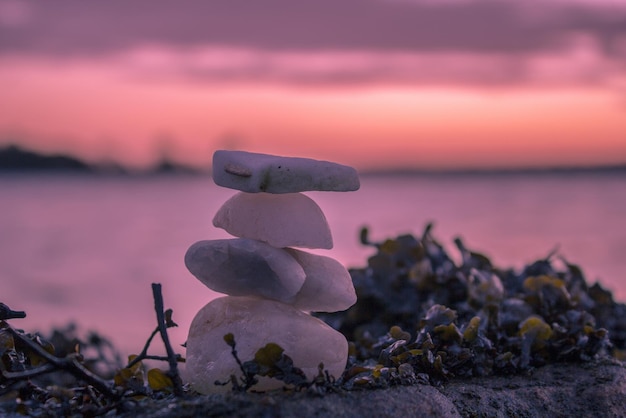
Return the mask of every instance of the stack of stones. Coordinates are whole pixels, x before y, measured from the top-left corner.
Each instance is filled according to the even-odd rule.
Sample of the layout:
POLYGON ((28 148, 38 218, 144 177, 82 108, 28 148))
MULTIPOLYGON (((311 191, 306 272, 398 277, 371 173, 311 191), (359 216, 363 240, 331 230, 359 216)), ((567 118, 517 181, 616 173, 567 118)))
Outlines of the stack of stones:
MULTIPOLYGON (((217 185, 240 191, 222 205, 213 219, 213 224, 238 238, 200 241, 191 246, 185 256, 185 263, 190 272, 210 289, 228 295, 211 301, 198 312, 191 324, 187 341, 186 375, 195 391, 206 393, 225 391, 228 387, 216 385, 215 381, 228 381, 231 375, 240 375, 239 367, 223 337, 230 332, 235 338, 239 359, 253 359, 256 351, 271 342, 280 345, 309 378, 316 377, 320 362, 331 375, 340 376, 346 366, 348 347, 345 337, 307 312, 333 312, 345 310, 356 302, 356 295, 349 272, 335 259, 292 248, 331 249, 333 244, 330 230, 322 209, 301 191, 350 191, 359 189, 358 174, 353 168, 329 162, 235 151, 216 151, 213 158, 213 179, 217 185)), ((283 386, 282 382, 272 379, 261 379, 252 390, 268 390, 283 386)))

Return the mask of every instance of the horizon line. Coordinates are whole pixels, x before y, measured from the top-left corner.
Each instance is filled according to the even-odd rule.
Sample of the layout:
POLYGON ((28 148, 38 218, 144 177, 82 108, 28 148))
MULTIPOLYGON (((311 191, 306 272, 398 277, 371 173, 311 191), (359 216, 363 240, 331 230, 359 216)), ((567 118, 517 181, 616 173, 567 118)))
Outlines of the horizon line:
MULTIPOLYGON (((396 167, 390 166, 384 167, 356 169, 360 176, 428 176, 465 175, 485 175, 578 174, 619 174, 626 173, 626 161, 619 163, 614 163, 583 165, 561 165, 557 164, 537 166, 503 167, 464 167, 452 168, 448 167, 436 168, 430 167, 426 168, 402 166, 396 167)), ((130 167, 115 161, 110 161, 106 163, 95 163, 87 161, 70 153, 47 153, 38 151, 13 143, 8 143, 0 147, 0 153, 16 152, 23 155, 29 154, 45 160, 51 159, 66 158, 78 163, 87 170, 82 173, 134 175, 139 175, 147 173, 166 173, 211 174, 212 170, 211 165, 203 168, 165 156, 150 166, 145 168, 130 167)), ((67 167, 28 166, 30 165, 4 167, 0 163, 0 172, 29 172, 74 171, 67 167)))

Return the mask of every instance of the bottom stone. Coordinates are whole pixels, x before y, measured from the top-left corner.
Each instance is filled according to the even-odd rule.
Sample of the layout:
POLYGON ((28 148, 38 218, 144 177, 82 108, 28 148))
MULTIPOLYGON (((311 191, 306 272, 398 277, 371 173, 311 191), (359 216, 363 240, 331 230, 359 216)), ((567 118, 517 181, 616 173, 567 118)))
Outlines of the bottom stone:
MULTIPOLYGON (((348 344, 344 336, 330 327, 322 321, 283 303, 268 300, 245 297, 226 296, 211 301, 198 312, 191 324, 187 341, 187 352, 185 377, 195 390, 204 394, 228 391, 232 387, 215 385, 215 380, 226 381, 233 375, 240 377, 241 372, 231 353, 231 349, 222 338, 230 332, 235 338, 238 357, 243 361, 251 360, 258 349, 271 342, 278 344, 284 349, 284 353, 293 359, 294 365, 302 369, 311 380, 318 374, 318 363, 322 362, 329 373, 337 378, 343 373, 346 364, 348 352, 348 344)), ((283 381, 267 378, 262 380, 251 389, 261 391, 275 389, 284 386, 283 381)))

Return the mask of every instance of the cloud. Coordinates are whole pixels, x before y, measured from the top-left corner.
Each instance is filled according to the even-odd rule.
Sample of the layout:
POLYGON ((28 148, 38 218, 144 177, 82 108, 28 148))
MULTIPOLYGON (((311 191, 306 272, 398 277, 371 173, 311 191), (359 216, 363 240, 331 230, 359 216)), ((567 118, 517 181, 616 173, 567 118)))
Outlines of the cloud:
MULTIPOLYGON (((559 47, 562 34, 574 31, 587 33, 609 49, 616 39, 626 34, 626 8, 546 1, 508 2, 492 0, 454 2, 361 0, 319 0, 308 2, 295 2, 291 0, 233 1, 181 0, 175 2, 110 0, 97 2, 87 2, 79 0, 60 0, 53 2, 30 3, 29 18, 3 28, 0 46, 1 53, 75 54, 84 55, 108 53, 149 44, 173 47, 224 46, 249 49, 293 51, 364 51, 423 52, 432 51, 525 52, 559 47)), ((0 0, 0 4, 14 4, 15 0, 0 0)))
POLYGON ((117 57, 113 64, 137 79, 157 81, 176 78, 194 82, 260 82, 296 84, 301 86, 338 85, 356 85, 382 83, 402 84, 445 85, 462 84, 466 85, 499 86, 514 84, 568 86, 583 84, 604 84, 623 79, 623 67, 603 55, 597 43, 588 37, 574 35, 569 41, 569 45, 558 52, 543 52, 525 55, 497 53, 438 52, 417 53, 372 51, 358 52, 317 51, 312 52, 264 51, 246 49, 204 48, 183 51, 163 48, 139 49, 117 57))
POLYGON ((30 19, 31 9, 28 3, 15 0, 5 0, 0 2, 0 28, 4 27, 8 28, 26 25, 30 19))
POLYGON ((406 83, 474 83, 497 85, 512 83, 606 83, 618 78, 626 67, 626 7, 604 2, 530 0, 523 2, 488 0, 321 0, 298 2, 292 0, 230 1, 180 0, 175 2, 110 0, 95 2, 64 0, 23 4, 13 0, 0 0, 0 58, 30 57, 69 62, 73 60, 116 61, 141 77, 181 77, 194 81, 248 80, 305 84, 345 84, 387 82, 406 83))

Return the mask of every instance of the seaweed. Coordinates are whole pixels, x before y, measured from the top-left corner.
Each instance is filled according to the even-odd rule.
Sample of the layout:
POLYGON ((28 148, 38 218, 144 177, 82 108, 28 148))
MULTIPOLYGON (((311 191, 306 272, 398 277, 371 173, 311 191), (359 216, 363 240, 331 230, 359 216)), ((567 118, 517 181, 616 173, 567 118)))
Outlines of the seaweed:
POLYGON ((494 374, 520 373, 550 363, 562 361, 589 361, 601 355, 612 355, 623 360, 626 347, 626 305, 615 302, 611 293, 598 284, 588 285, 581 269, 553 251, 549 255, 526 266, 520 271, 498 269, 485 255, 469 250, 459 237, 454 240, 462 261, 457 265, 432 234, 432 224, 428 224, 421 237, 403 235, 378 243, 370 241, 367 227, 360 231, 360 242, 376 249, 365 267, 349 270, 358 296, 356 305, 343 312, 315 314, 348 337, 351 344, 349 366, 339 380, 345 388, 380 387, 396 384, 410 384, 420 381, 437 385, 453 377, 487 376, 494 374))

